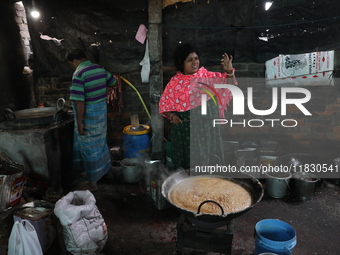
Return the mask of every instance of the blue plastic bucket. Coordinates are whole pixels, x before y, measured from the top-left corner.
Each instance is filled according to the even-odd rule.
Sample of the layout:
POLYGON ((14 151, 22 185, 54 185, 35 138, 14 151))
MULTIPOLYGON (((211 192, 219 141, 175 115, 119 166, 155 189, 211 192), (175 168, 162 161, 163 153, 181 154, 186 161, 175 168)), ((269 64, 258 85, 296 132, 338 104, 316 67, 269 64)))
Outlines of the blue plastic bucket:
POLYGON ((149 126, 145 125, 140 125, 143 127, 139 130, 133 130, 131 125, 124 127, 123 134, 123 142, 124 154, 124 158, 138 158, 142 157, 146 155, 150 152, 151 148, 150 144, 151 136, 151 130, 149 126))
POLYGON ((274 219, 266 219, 259 222, 255 225, 255 248, 256 254, 260 254, 266 252, 271 252, 280 255, 291 255, 295 246, 297 242, 296 236, 296 232, 293 227, 286 223, 282 221, 274 219))

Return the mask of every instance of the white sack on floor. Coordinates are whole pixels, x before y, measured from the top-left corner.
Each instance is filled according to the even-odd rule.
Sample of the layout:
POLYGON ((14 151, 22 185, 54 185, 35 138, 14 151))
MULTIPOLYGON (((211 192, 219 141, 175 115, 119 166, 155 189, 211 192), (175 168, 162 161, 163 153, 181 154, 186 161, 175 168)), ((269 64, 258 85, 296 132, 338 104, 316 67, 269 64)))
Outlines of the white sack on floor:
POLYGON ((87 191, 74 191, 69 193, 56 202, 54 210, 55 215, 58 217, 63 228, 66 249, 74 255, 94 255, 99 254, 105 245, 108 237, 107 227, 103 218, 96 205, 96 201, 93 195, 90 191, 86 190, 87 191))

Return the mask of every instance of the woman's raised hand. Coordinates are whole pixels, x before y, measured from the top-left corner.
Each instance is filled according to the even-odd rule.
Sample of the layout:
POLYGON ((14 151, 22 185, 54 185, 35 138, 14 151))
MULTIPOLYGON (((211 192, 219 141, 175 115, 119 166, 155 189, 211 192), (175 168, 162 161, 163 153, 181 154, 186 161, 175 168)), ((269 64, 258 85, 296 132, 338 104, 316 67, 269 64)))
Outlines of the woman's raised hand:
POLYGON ((233 71, 233 66, 232 64, 233 56, 229 56, 225 53, 222 55, 221 64, 224 70, 228 73, 232 73, 233 71))

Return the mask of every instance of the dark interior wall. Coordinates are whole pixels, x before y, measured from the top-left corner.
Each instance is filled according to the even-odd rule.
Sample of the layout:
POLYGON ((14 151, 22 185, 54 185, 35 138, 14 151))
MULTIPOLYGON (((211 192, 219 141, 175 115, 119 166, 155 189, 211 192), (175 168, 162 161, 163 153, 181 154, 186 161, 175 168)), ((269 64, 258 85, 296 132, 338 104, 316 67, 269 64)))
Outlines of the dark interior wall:
MULTIPOLYGON (((35 0, 36 5, 41 11, 41 18, 37 20, 29 18, 28 22, 29 24, 35 58, 35 62, 34 67, 39 76, 55 76, 68 77, 72 75, 72 71, 65 62, 67 52, 75 48, 79 48, 85 51, 89 59, 102 65, 111 72, 116 74, 120 73, 129 72, 140 68, 139 62, 142 60, 145 49, 144 45, 135 40, 135 35, 140 24, 147 24, 147 1, 129 1, 129 5, 126 1, 64 1, 66 0, 57 1, 51 0, 43 1, 35 0), (41 34, 49 36, 62 41, 52 40, 44 40, 40 38, 41 34)), ((24 1, 26 7, 29 12, 30 9, 30 1, 24 1)))
POLYGON ((4 119, 4 109, 9 108, 13 110, 21 109, 29 107, 31 96, 29 83, 22 73, 25 63, 22 44, 18 26, 15 20, 15 15, 14 4, 10 2, 8 4, 6 1, 0 3, 0 82, 0 121, 4 119))
MULTIPOLYGON (((279 5, 273 6, 272 12, 263 12, 263 1, 244 0, 236 1, 230 0, 210 1, 196 0, 195 3, 187 3, 166 7, 163 11, 163 40, 164 86, 175 71, 172 67, 172 53, 178 43, 190 41, 196 44, 201 51, 201 63, 207 67, 218 65, 222 52, 233 54, 238 77, 254 77, 252 74, 257 73, 256 77, 264 77, 263 67, 260 71, 251 69, 252 63, 258 64, 281 53, 292 53, 311 52, 315 50, 330 50, 339 48, 338 18, 335 16, 340 5, 335 1, 327 1, 327 8, 322 5, 322 0, 314 1, 310 7, 308 1, 281 1, 279 5), (241 75, 243 63, 249 63, 247 74, 241 75), (258 36, 268 36, 268 42, 259 40, 258 36), (321 20, 314 24, 312 20, 321 20)), ((143 58, 146 47, 135 40, 135 35, 140 24, 148 25, 148 0, 110 1, 96 1, 36 0, 37 5, 42 11, 42 18, 36 21, 29 19, 34 55, 34 75, 42 82, 46 77, 55 78, 70 82, 72 71, 65 62, 66 52, 73 48, 83 48, 90 59, 101 64, 114 74, 122 74, 143 93, 145 101, 148 105, 148 84, 142 84, 139 75, 140 67, 139 63, 143 58), (59 40, 44 40, 39 37, 43 34, 59 40)), ((299 130, 277 129, 260 129, 256 130, 232 129, 230 139, 251 139, 265 137, 300 142, 307 146, 314 146, 312 142, 317 140, 329 144, 336 144, 340 139, 337 134, 340 129, 337 119, 338 111, 329 109, 338 109, 338 101, 339 86, 313 88, 313 108, 318 112, 324 112, 322 116, 302 123, 299 130)), ((123 84, 124 106, 122 114, 111 119, 110 127, 117 135, 121 134, 122 127, 129 124, 129 113, 143 113, 143 119, 147 119, 136 94, 131 88, 123 84)), ((4 89, 8 96, 3 98, 14 105, 20 96, 14 95, 12 84, 8 82, 4 89)), ((48 93, 68 97, 67 85, 60 84, 60 91, 46 83, 39 85, 54 89, 48 93)), ((18 39, 9 43, 2 39, 1 57, 11 53, 18 39)), ((263 86, 258 86, 257 91, 260 102, 269 100, 269 90, 263 86)), ((11 75, 3 75, 3 80, 20 79, 10 74, 16 68, 5 71, 11 75)), ((30 1, 24 1, 28 11, 30 7, 30 1)), ((3 13, 2 20, 6 15, 10 21, 9 13, 3 13)), ((8 31, 2 28, 3 33, 7 36, 8 31)), ((18 61, 12 58, 11 62, 18 61)))
POLYGON ((253 62, 255 58, 255 53, 253 43, 255 39, 254 29, 242 29, 251 25, 253 21, 255 13, 255 1, 246 0, 232 1, 208 1, 198 0, 193 3, 177 4, 166 7, 163 11, 163 36, 164 52, 163 56, 165 65, 172 65, 172 54, 177 46, 181 43, 190 43, 195 44, 200 51, 200 60, 204 66, 211 66, 219 64, 221 54, 225 52, 234 56, 237 62, 253 62))
MULTIPOLYGON (((67 51, 73 48, 80 48, 86 51, 88 57, 92 60, 101 64, 114 73, 125 73, 141 69, 139 63, 144 58, 145 46, 135 40, 135 35, 140 24, 148 25, 148 0, 110 1, 77 1, 35 0, 36 5, 41 11, 42 17, 38 20, 28 19, 36 62, 34 66, 37 76, 68 76, 72 73, 64 62, 67 51), (41 33, 63 41, 59 42, 51 40, 47 41, 40 38, 41 33)), ((163 65, 168 66, 173 65, 172 54, 180 42, 190 42, 196 44, 201 50, 200 58, 204 65, 215 65, 219 63, 220 57, 223 52, 236 56, 235 61, 254 61, 255 53, 252 43, 254 39, 254 31, 241 29, 253 22, 255 7, 254 0, 226 1, 209 1, 198 0, 193 3, 188 3, 169 6, 164 9, 162 14, 163 22, 163 65)), ((24 1, 26 8, 30 10, 31 1, 24 1)))
MULTIPOLYGON (((196 1, 167 6, 162 12, 163 40, 163 66, 173 66, 172 54, 177 45, 181 42, 190 42, 197 45, 201 52, 200 56, 202 64, 206 66, 218 65, 222 52, 234 55, 234 62, 251 62, 262 63, 280 54, 296 54, 324 50, 335 50, 340 48, 340 15, 340 3, 335 0, 317 0, 312 2, 304 0, 290 0, 274 1, 272 7, 267 11, 263 10, 266 0, 196 0, 196 1), (267 41, 260 39, 260 37, 267 37, 267 41)), ((35 0, 36 5, 41 11, 41 18, 37 20, 28 19, 35 56, 35 71, 38 76, 68 76, 72 74, 64 62, 67 51, 73 48, 83 48, 90 59, 101 64, 114 73, 125 73, 141 69, 139 63, 143 58, 146 47, 135 40, 135 35, 140 24, 148 25, 148 0, 113 1, 101 0, 97 1, 35 0), (44 40, 40 38, 41 33, 62 41, 50 40, 44 40)), ((24 0, 26 8, 30 9, 31 1, 24 0)))

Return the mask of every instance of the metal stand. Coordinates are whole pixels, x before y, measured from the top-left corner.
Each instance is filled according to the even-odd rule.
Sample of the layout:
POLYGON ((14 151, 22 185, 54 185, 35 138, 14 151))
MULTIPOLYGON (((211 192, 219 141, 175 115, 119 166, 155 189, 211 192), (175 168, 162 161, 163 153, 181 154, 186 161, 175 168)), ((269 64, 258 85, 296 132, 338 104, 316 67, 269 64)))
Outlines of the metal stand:
POLYGON ((231 221, 224 226, 219 228, 209 227, 208 222, 205 227, 195 225, 190 222, 185 215, 181 214, 181 215, 177 224, 177 244, 176 246, 178 254, 182 254, 184 248, 206 251, 204 252, 212 252, 219 253, 227 255, 231 255, 232 242, 233 238, 233 222, 231 221))

